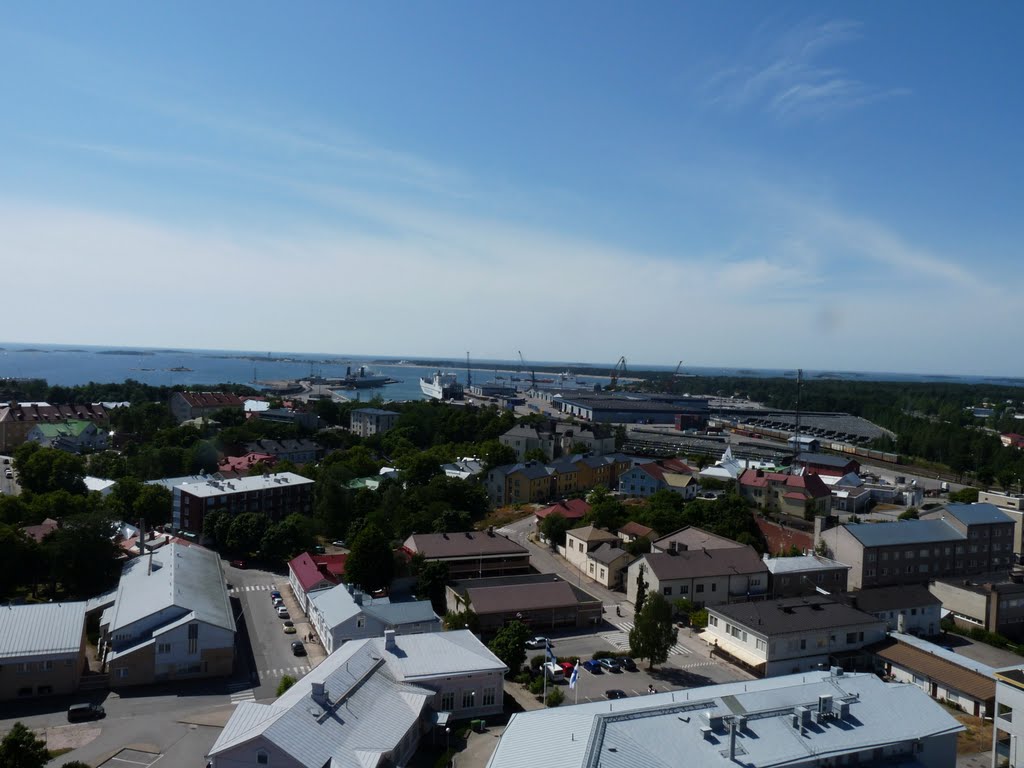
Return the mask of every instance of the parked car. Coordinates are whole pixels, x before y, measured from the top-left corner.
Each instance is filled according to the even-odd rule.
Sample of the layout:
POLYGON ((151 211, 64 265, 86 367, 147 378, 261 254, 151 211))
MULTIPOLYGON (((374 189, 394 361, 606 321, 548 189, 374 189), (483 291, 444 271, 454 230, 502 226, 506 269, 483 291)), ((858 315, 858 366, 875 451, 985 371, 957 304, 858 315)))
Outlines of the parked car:
POLYGON ((319 554, 325 554, 326 550, 324 546, 322 545, 315 545, 314 548, 314 553, 319 554))
POLYGON ((298 641, 291 642, 291 648, 294 656, 306 656, 307 652, 302 641, 298 641))
POLYGON ((296 634, 297 631, 292 622, 289 621, 284 623, 283 628, 283 632, 286 634, 296 634))
POLYGON ((246 569, 247 567, 246 561, 238 559, 240 560, 234 560, 230 561, 230 565, 235 568, 240 569, 246 569))
POLYGON ((67 714, 67 718, 69 722, 78 722, 103 718, 105 715, 105 710, 101 705, 88 703, 70 705, 67 714))
POLYGON ((560 664, 553 662, 548 662, 543 665, 543 672, 548 679, 553 682, 558 682, 565 679, 565 675, 562 667, 560 664))
POLYGON ((543 649, 548 645, 554 645, 548 638, 541 636, 537 636, 526 641, 525 647, 529 649, 543 649))
POLYGON ((590 672, 594 674, 599 674, 603 672, 603 668, 598 660, 588 660, 582 663, 583 668, 590 672))
POLYGON ((572 676, 571 675, 574 670, 575 666, 574 662, 562 662, 558 665, 560 665, 566 677, 572 676))
POLYGON ((290 619, 290 615, 286 607, 282 606, 277 607, 277 614, 279 618, 284 619, 290 619))
POLYGON ((334 540, 336 541, 332 541, 332 546, 339 547, 347 547, 346 541, 342 540, 334 540))
POLYGON ((622 699, 627 698, 627 694, 623 690, 619 689, 610 689, 605 691, 605 695, 607 699, 622 699))
POLYGON ((279 598, 274 598, 272 601, 273 606, 276 608, 284 606, 284 603, 282 598, 278 597, 279 598))
POLYGON ((627 657, 619 658, 619 664, 625 669, 632 672, 637 672, 637 666, 632 658, 627 657))
POLYGON ((598 660, 601 666, 606 670, 610 672, 622 672, 622 667, 617 658, 610 658, 606 657, 598 660))
POLYGON ((277 590, 274 590, 270 593, 272 600, 282 598, 282 596, 281 592, 277 590))

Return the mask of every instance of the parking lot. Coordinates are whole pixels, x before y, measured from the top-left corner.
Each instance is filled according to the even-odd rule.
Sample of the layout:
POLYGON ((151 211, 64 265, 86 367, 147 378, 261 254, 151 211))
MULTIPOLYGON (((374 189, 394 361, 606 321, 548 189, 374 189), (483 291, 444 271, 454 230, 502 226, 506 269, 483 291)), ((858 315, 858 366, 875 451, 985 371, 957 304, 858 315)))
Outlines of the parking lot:
POLYGON ((103 762, 98 768, 132 768, 132 766, 148 766, 152 765, 162 758, 162 754, 126 748, 122 750, 116 755, 103 762))
POLYGON ((313 630, 291 593, 286 576, 256 569, 242 569, 225 564, 225 576, 232 587, 230 593, 233 600, 237 600, 244 617, 251 647, 253 668, 250 672, 250 685, 232 693, 232 701, 273 698, 281 678, 287 675, 298 678, 306 674, 324 656, 321 647, 305 639, 313 630), (275 589, 280 592, 296 631, 293 635, 284 633, 284 619, 278 617, 270 594, 275 589), (303 641, 308 656, 295 656, 291 648, 292 641, 303 641))
MULTIPOLYGON (((621 690, 629 697, 648 694, 651 686, 656 693, 740 680, 751 679, 750 675, 720 659, 711 659, 705 645, 687 631, 681 630, 667 661, 649 672, 645 662, 636 660, 637 671, 611 672, 606 670, 597 672, 586 671, 581 664, 575 688, 569 689, 568 679, 558 683, 566 697, 566 703, 587 702, 607 699, 606 691, 614 689, 621 690)), ((624 622, 621 627, 594 634, 562 637, 554 636, 552 650, 558 658, 588 660, 598 651, 624 651, 628 646, 628 622, 624 622)), ((543 654, 543 650, 528 649, 527 660, 543 654)))

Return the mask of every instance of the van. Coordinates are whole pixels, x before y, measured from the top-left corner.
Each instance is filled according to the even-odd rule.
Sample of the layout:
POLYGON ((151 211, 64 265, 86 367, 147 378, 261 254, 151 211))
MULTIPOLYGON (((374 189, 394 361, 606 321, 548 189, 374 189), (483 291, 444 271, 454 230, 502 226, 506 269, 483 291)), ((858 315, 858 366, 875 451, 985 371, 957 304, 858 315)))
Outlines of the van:
POLYGON ((105 709, 100 705, 88 703, 83 703, 70 706, 67 713, 67 718, 69 722, 78 722, 92 720, 101 718, 105 716, 105 709))
POLYGON ((564 671, 560 665, 554 662, 549 662, 544 664, 543 668, 545 676, 552 682, 559 682, 565 679, 564 671))

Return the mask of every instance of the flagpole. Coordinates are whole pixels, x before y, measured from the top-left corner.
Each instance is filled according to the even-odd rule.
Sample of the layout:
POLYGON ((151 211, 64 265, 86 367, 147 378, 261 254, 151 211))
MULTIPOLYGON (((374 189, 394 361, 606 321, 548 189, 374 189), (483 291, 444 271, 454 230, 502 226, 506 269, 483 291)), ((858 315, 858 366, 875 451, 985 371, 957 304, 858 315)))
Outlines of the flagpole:
POLYGON ((550 653, 549 639, 545 639, 545 651, 544 662, 542 665, 542 674, 544 679, 543 698, 545 707, 546 706, 547 694, 547 682, 548 680, 547 665, 550 653))

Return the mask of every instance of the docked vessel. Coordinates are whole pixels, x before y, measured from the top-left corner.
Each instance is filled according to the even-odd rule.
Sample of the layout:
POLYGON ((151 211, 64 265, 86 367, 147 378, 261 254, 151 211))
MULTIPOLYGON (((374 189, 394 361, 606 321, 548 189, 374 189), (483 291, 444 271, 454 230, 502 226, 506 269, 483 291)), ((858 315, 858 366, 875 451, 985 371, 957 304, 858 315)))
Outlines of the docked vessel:
POLYGON ((456 374, 452 373, 443 373, 438 370, 430 377, 421 377, 420 382, 421 390, 428 398, 440 400, 462 399, 464 392, 462 384, 458 382, 456 374))
POLYGON ((368 373, 365 366, 361 366, 353 372, 351 367, 347 367, 345 376, 342 380, 341 386, 348 388, 354 388, 358 389, 375 387, 379 387, 394 381, 391 377, 381 374, 368 373))

